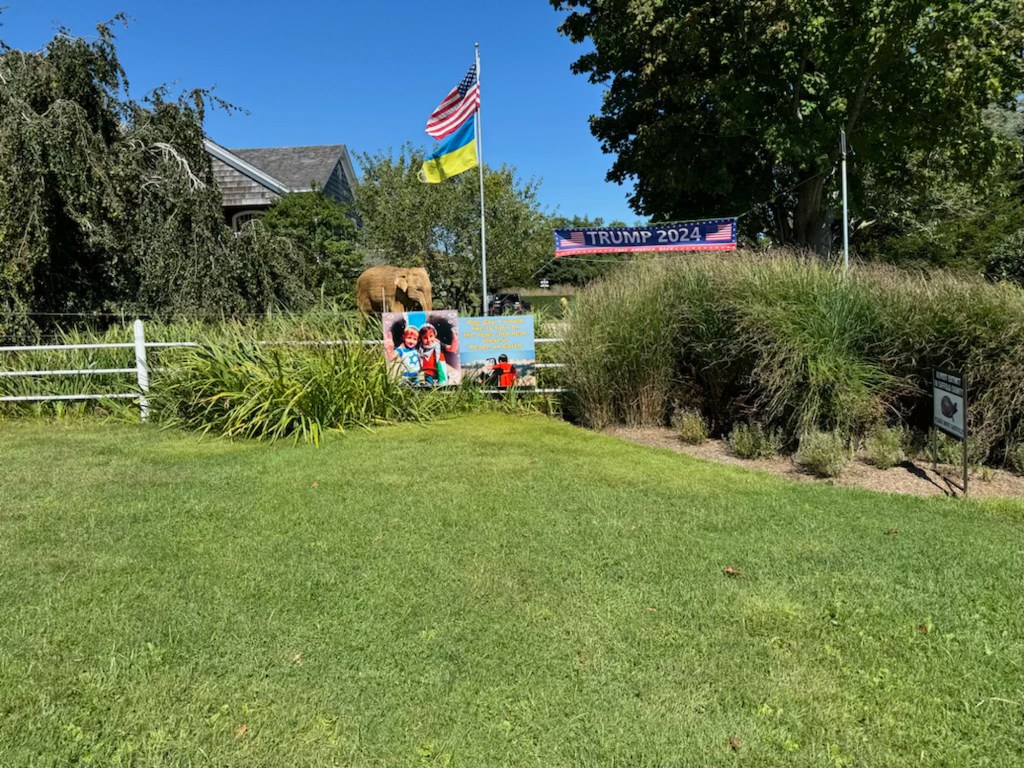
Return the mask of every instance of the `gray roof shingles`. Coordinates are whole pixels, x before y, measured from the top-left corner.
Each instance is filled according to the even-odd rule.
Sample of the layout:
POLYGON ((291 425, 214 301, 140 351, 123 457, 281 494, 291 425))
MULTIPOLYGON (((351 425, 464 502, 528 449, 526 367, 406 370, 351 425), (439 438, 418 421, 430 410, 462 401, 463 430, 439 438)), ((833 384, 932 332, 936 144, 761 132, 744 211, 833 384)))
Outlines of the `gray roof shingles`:
POLYGON ((345 152, 345 145, 322 145, 322 146, 232 149, 229 151, 246 162, 270 175, 293 190, 323 190, 339 160, 345 152))

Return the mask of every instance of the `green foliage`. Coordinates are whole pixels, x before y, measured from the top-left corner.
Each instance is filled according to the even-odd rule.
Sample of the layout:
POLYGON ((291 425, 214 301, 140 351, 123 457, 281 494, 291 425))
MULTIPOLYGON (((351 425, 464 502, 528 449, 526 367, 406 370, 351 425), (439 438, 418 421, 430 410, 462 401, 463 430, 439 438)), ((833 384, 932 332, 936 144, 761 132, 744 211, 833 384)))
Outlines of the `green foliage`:
MULTIPOLYGON (((984 122, 984 110, 994 104, 1011 108, 1023 77, 1024 22, 1018 0, 993 0, 983 3, 863 0, 836 5, 828 0, 784 4, 770 0, 730 0, 692 5, 657 1, 549 0, 558 11, 569 11, 559 30, 572 40, 592 48, 575 62, 573 71, 607 87, 600 115, 591 118, 591 128, 605 152, 615 155, 608 179, 622 183, 635 179, 633 209, 663 220, 749 211, 747 234, 767 233, 773 242, 828 249, 837 206, 838 179, 832 173, 839 153, 838 130, 845 127, 855 154, 859 177, 871 175, 881 184, 898 191, 915 188, 904 170, 917 154, 931 153, 930 171, 952 179, 979 179, 996 167, 1010 144, 984 122)), ((866 190, 854 186, 855 204, 866 190)))
POLYGON ((911 428, 924 431, 932 419, 927 386, 933 368, 964 368, 969 372, 970 422, 974 460, 1000 459, 1004 449, 1024 434, 1024 291, 1007 284, 992 285, 979 278, 963 278, 938 270, 921 274, 880 267, 859 267, 847 275, 810 260, 783 256, 765 257, 745 253, 732 257, 692 257, 684 261, 634 263, 577 293, 564 352, 566 381, 576 394, 575 417, 598 426, 613 422, 652 425, 666 424, 674 402, 692 403, 708 416, 712 433, 723 434, 734 423, 752 418, 782 432, 788 444, 811 430, 838 431, 849 439, 866 435, 895 415, 911 428))
POLYGON ((939 465, 962 466, 964 457, 962 441, 935 429, 929 431, 926 449, 926 454, 929 460, 935 460, 939 465))
POLYGON ((1024 287, 1024 228, 1019 228, 1010 234, 993 249, 986 265, 986 272, 995 279, 1009 281, 1024 287))
POLYGON ((208 102, 231 108, 201 89, 171 101, 163 88, 153 91, 142 104, 127 97, 127 80, 116 53, 112 24, 100 24, 94 40, 77 39, 63 30, 40 52, 24 52, 0 45, 0 333, 9 337, 29 332, 31 313, 123 311, 176 317, 258 311, 280 303, 299 308, 308 298, 302 265, 292 250, 266 237, 235 238, 225 226, 210 159, 204 149, 202 124, 208 102))
MULTIPOLYGON (((356 210, 364 226, 365 244, 372 260, 382 263, 424 266, 431 276, 435 305, 464 310, 479 310, 481 306, 479 177, 475 169, 439 184, 423 184, 418 177, 425 152, 406 144, 398 153, 384 152, 359 156, 364 177, 355 191, 356 210)), ((528 284, 544 261, 551 255, 551 235, 548 217, 541 211, 536 196, 538 186, 535 181, 520 182, 513 167, 503 166, 498 169, 486 168, 484 176, 487 229, 487 263, 489 291, 528 284)))
POLYGON ((402 385, 390 372, 379 349, 362 344, 356 334, 342 332, 341 337, 354 343, 322 347, 275 347, 258 345, 254 339, 241 337, 226 345, 220 338, 185 351, 154 388, 154 405, 158 419, 170 425, 234 437, 268 440, 288 438, 319 445, 325 430, 367 427, 425 418, 437 400, 402 385))
POLYGON ((307 275, 306 282, 322 299, 333 301, 343 300, 354 307, 352 298, 355 280, 361 271, 363 259, 356 247, 356 225, 349 210, 321 192, 288 194, 274 202, 264 216, 252 223, 255 228, 262 227, 297 250, 304 262, 307 275))
POLYGON ((866 190, 864 197, 871 202, 861 207, 859 223, 855 217, 854 247, 859 258, 903 264, 915 263, 927 266, 944 266, 984 273, 996 279, 1014 279, 1016 256, 1008 252, 1009 262, 993 263, 994 251, 1018 230, 1024 213, 1024 200, 1021 195, 1021 143, 1024 138, 1024 112, 993 107, 985 111, 985 122, 1004 142, 1004 149, 991 174, 973 183, 949 180, 947 169, 951 161, 939 152, 923 151, 915 153, 905 167, 889 171, 907 178, 907 189, 877 180, 878 172, 870 173, 862 180, 866 190))
POLYGON ((728 435, 727 441, 732 452, 740 458, 749 459, 757 459, 770 458, 779 454, 782 448, 782 438, 780 432, 767 429, 760 423, 756 422, 750 424, 741 423, 736 425, 728 435))
POLYGON ((797 464, 806 470, 818 476, 832 478, 840 476, 851 459, 851 453, 846 441, 841 435, 835 432, 825 432, 814 430, 801 436, 797 453, 795 457, 797 464))
POLYGON ((707 440, 709 435, 707 422, 699 412, 689 409, 685 409, 675 414, 674 425, 681 441, 691 445, 698 445, 703 443, 707 440))
POLYGON ((888 469, 898 465, 904 461, 911 437, 906 430, 898 427, 882 427, 870 433, 866 439, 864 444, 866 455, 872 464, 881 469, 888 469))
POLYGON ((1006 452, 1006 462, 1012 471, 1019 475, 1024 475, 1024 443, 1019 443, 1008 448, 1006 452))

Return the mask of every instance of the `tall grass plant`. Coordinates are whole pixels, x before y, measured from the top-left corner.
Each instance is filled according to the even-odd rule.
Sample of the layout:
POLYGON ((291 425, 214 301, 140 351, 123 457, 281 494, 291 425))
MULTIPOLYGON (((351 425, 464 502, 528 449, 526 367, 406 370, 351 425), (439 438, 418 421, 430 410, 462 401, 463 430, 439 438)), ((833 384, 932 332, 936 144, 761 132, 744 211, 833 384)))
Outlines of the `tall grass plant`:
POLYGON ((708 416, 713 433, 726 435, 734 422, 755 420, 783 432, 787 444, 795 447, 800 435, 815 430, 836 431, 848 439, 861 438, 886 425, 906 425, 923 432, 931 420, 929 384, 932 368, 961 368, 968 374, 971 429, 980 457, 1001 460, 1008 446, 1022 441, 1024 430, 1024 290, 940 271, 914 272, 887 267, 857 266, 847 273, 796 253, 769 255, 742 252, 734 255, 699 255, 676 261, 662 259, 630 263, 579 293, 573 305, 565 356, 570 365, 565 378, 576 394, 573 414, 583 422, 598 427, 611 423, 655 425, 668 423, 672 403, 699 409, 708 416))

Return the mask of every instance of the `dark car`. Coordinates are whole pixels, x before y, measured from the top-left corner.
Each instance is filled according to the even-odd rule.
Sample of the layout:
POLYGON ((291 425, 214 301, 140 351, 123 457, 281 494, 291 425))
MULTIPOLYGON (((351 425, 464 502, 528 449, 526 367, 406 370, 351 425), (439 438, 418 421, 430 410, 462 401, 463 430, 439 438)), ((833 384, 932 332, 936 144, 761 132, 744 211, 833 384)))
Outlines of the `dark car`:
POLYGON ((522 299, 519 294, 502 292, 492 295, 488 311, 492 315, 519 314, 527 312, 531 309, 530 303, 522 299))

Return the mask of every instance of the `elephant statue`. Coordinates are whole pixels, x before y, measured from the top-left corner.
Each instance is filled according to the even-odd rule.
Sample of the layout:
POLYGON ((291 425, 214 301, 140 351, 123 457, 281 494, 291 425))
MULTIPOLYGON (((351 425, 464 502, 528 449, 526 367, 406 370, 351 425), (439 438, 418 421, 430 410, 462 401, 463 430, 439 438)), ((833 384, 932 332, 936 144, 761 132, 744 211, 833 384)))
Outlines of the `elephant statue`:
POLYGON ((431 311, 432 307, 432 296, 430 279, 425 269, 418 267, 375 266, 364 271, 359 277, 356 283, 356 302, 359 309, 365 312, 405 312, 417 310, 431 311))

